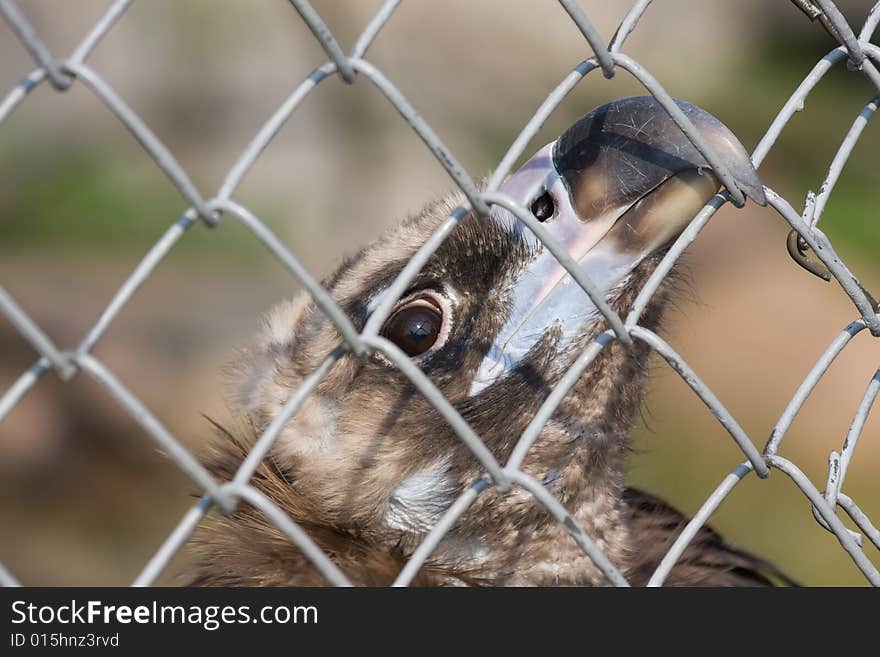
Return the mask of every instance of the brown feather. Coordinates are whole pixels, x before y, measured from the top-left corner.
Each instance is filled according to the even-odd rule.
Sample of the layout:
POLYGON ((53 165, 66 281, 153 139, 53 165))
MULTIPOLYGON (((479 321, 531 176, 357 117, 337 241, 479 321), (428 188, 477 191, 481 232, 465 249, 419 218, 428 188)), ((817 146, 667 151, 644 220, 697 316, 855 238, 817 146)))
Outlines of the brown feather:
MULTIPOLYGON (((727 542, 712 528, 704 526, 698 532, 675 565, 664 583, 665 586, 696 586, 757 587, 774 586, 775 580, 792 587, 798 584, 769 562, 727 542)), ((628 574, 631 583, 636 586, 646 585, 651 576, 688 522, 688 518, 663 500, 637 489, 629 488, 624 494, 632 540, 635 551, 628 574)))

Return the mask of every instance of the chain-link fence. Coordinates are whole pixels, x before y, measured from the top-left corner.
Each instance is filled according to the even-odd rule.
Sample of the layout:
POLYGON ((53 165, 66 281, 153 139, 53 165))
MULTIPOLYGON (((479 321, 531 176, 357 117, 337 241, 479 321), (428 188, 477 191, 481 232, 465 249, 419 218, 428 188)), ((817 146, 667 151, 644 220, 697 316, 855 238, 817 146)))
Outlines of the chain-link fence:
MULTIPOLYGON (((407 586, 444 537, 482 492, 492 487, 503 493, 516 486, 527 491, 559 522, 613 584, 625 586, 628 581, 545 487, 519 469, 529 450, 563 398, 603 349, 616 340, 628 345, 636 339, 649 345, 678 373, 728 432, 745 457, 720 483, 672 545, 648 584, 660 585, 699 530, 741 480, 752 472, 765 479, 773 468, 782 471, 809 500, 817 521, 834 535, 870 583, 880 586, 880 573, 863 551, 864 536, 880 549, 880 532, 843 489, 846 473, 872 404, 880 391, 880 369, 869 381, 840 451, 830 453, 827 483, 821 491, 795 463, 777 453, 794 419, 831 364, 857 334, 865 330, 880 337, 880 321, 873 302, 817 225, 849 156, 878 105, 876 95, 861 108, 832 161, 817 193, 808 192, 801 213, 772 189, 764 188, 770 205, 792 228, 788 248, 797 261, 821 275, 833 276, 860 314, 827 347, 788 403, 762 452, 710 389, 669 344, 638 323, 650 299, 682 253, 721 206, 728 202, 741 207, 745 198, 721 160, 648 70, 622 51, 627 38, 636 27, 652 0, 636 0, 607 46, 577 2, 559 0, 595 55, 577 65, 548 95, 509 148, 482 191, 399 90, 364 56, 400 3, 387 0, 363 30, 348 55, 308 1, 290 1, 329 57, 288 96, 238 158, 213 197, 201 194, 177 160, 140 117, 87 62, 91 53, 133 2, 116 0, 67 58, 52 54, 13 0, 0 0, 0 13, 39 65, 0 101, 0 125, 42 83, 62 93, 73 84, 86 85, 135 138, 190 206, 145 255, 77 346, 69 349, 56 345, 16 301, 0 287, 0 311, 40 355, 0 399, 0 422, 50 370, 66 382, 82 372, 96 379, 205 494, 186 514, 134 581, 135 586, 152 584, 213 506, 227 514, 242 502, 256 507, 294 543, 333 584, 347 585, 347 578, 296 523, 249 482, 284 427, 344 353, 362 357, 377 350, 393 361, 440 413, 485 469, 485 474, 456 499, 410 557, 394 584, 407 586), (631 74, 655 97, 713 168, 727 189, 710 200, 676 241, 639 293, 625 318, 614 314, 582 273, 568 270, 605 316, 609 328, 576 359, 528 425, 507 462, 501 464, 423 372, 378 333, 394 306, 437 248, 471 209, 485 217, 493 205, 504 206, 531 228, 538 220, 497 190, 547 118, 582 80, 598 69, 606 78, 631 74), (342 336, 341 344, 297 389, 255 443, 231 481, 218 481, 91 351, 114 320, 186 232, 199 224, 220 230, 220 216, 238 220, 305 287, 342 336), (360 76, 375 85, 446 169, 467 200, 443 221, 405 266, 360 332, 300 262, 253 212, 233 199, 236 189, 272 139, 310 92, 325 80, 337 76, 350 85, 360 76), (837 512, 839 506, 861 531, 848 530, 837 512), (806 256, 814 253, 824 268, 806 256)), ((880 2, 872 8, 857 35, 831 0, 792 0, 812 20, 821 25, 840 45, 822 58, 788 99, 751 156, 758 168, 785 127, 832 66, 844 66, 863 75, 880 91, 880 47, 869 42, 880 20, 880 2)), ((0 583, 16 586, 18 580, 0 564, 0 583)))

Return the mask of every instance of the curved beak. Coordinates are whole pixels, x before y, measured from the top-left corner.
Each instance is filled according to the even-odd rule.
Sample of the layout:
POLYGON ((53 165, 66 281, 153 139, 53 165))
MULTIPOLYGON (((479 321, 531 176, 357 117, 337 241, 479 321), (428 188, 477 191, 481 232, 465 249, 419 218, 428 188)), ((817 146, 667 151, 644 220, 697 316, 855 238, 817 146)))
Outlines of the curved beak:
MULTIPOLYGON (((707 162, 652 96, 623 98, 595 109, 575 123, 555 141, 541 149, 503 184, 500 190, 534 212, 605 296, 609 296, 645 258, 663 249, 677 237, 721 187, 707 162)), ((546 248, 508 211, 497 206, 492 210, 492 218, 520 234, 534 255, 515 278, 509 290, 509 311, 507 319, 490 347, 471 384, 470 395, 476 394, 514 370, 550 330, 557 336, 556 352, 561 354, 599 315, 595 305, 546 248)), ((744 147, 720 121, 700 108, 682 101, 675 101, 723 160, 744 194, 761 205, 766 204, 763 187, 744 147)))

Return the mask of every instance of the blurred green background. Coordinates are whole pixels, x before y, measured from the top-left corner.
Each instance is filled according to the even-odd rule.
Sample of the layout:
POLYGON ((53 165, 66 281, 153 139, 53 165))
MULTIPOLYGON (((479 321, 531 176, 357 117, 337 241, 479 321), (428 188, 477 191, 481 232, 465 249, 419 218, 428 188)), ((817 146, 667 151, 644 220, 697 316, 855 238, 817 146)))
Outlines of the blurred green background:
MULTIPOLYGON (((0 127, 0 283, 65 348, 77 343, 146 251, 186 207, 181 197, 128 133, 87 89, 77 84, 62 95, 43 84, 0 127)), ((130 582, 192 502, 193 486, 95 383, 82 376, 65 385, 50 375, 40 382, 0 426, 0 560, 26 584, 122 584, 130 582)), ((294 11, 284 2, 216 0, 156 1, 134 5, 88 60, 169 147, 203 193, 209 196, 262 123, 324 56, 294 11)), ((715 216, 688 255, 694 298, 682 299, 666 334, 669 341, 706 381, 760 446, 814 360, 856 313, 841 290, 795 267, 785 252, 786 225, 770 210, 750 205, 742 211, 727 207, 715 216)), ((453 186, 445 173, 384 98, 363 78, 350 88, 331 78, 309 95, 234 194, 273 228, 315 274, 328 274, 339 258, 453 186)), ((452 0, 442 3, 403 3, 368 55, 406 95, 474 177, 488 173, 551 88, 588 53, 579 32, 556 3, 452 0)), ((295 283, 241 226, 226 218, 216 230, 195 225, 129 303, 94 352, 185 444, 197 450, 212 434, 201 414, 224 418, 224 366, 257 329, 260 314, 298 289, 295 283)), ((795 87, 833 44, 827 34, 784 0, 694 3, 657 0, 624 49, 648 67, 673 95, 699 104, 723 120, 751 150, 795 87)), ((699 400, 659 358, 637 433, 630 478, 691 514, 743 456, 699 400)), ((775 560, 796 579, 814 585, 865 584, 833 536, 817 526, 803 495, 778 471, 767 481, 746 479, 711 521, 730 538, 775 560)), ((840 141, 873 91, 864 77, 841 66, 832 70, 786 129, 761 169, 762 180, 799 208, 808 189, 817 190, 840 141)), ((878 364, 876 343, 863 334, 840 357, 797 419, 782 448, 823 489, 829 450, 839 450, 862 393, 878 364)), ((869 290, 880 290, 877 130, 869 124, 827 206, 821 226, 869 290)), ((20 6, 55 53, 68 53, 108 5, 102 1, 20 0, 20 6)), ((529 151, 551 140, 577 117, 608 99, 643 92, 623 70, 611 82, 594 73, 556 110, 529 151)), ((876 420, 871 417, 858 447, 844 490, 873 518, 880 517, 876 472, 880 462, 876 420)), ((314 2, 344 45, 350 45, 379 2, 340 3, 314 2)), ((6 390, 37 357, 8 323, 0 321, 0 390, 6 390)), ((5 23, 0 25, 0 93, 10 89, 34 66, 5 23)), ((611 35, 628 4, 581 2, 604 35, 611 35)), ((860 24, 872 3, 854 0, 838 3, 853 24, 860 24)), ((187 556, 180 556, 160 581, 174 584, 187 556)))

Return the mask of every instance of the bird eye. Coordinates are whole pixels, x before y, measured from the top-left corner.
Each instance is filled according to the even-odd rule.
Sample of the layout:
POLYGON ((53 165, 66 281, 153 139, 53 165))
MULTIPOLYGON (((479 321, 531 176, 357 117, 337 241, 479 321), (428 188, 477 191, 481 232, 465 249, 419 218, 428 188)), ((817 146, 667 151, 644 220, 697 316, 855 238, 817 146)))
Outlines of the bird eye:
POLYGON ((414 357, 425 353, 437 343, 443 328, 443 310, 432 298, 420 297, 406 303, 393 313, 386 322, 382 330, 382 335, 396 345, 410 357, 414 357))
POLYGON ((555 212, 555 203, 553 197, 546 191, 534 201, 531 206, 531 211, 539 221, 543 223, 552 217, 555 212))

